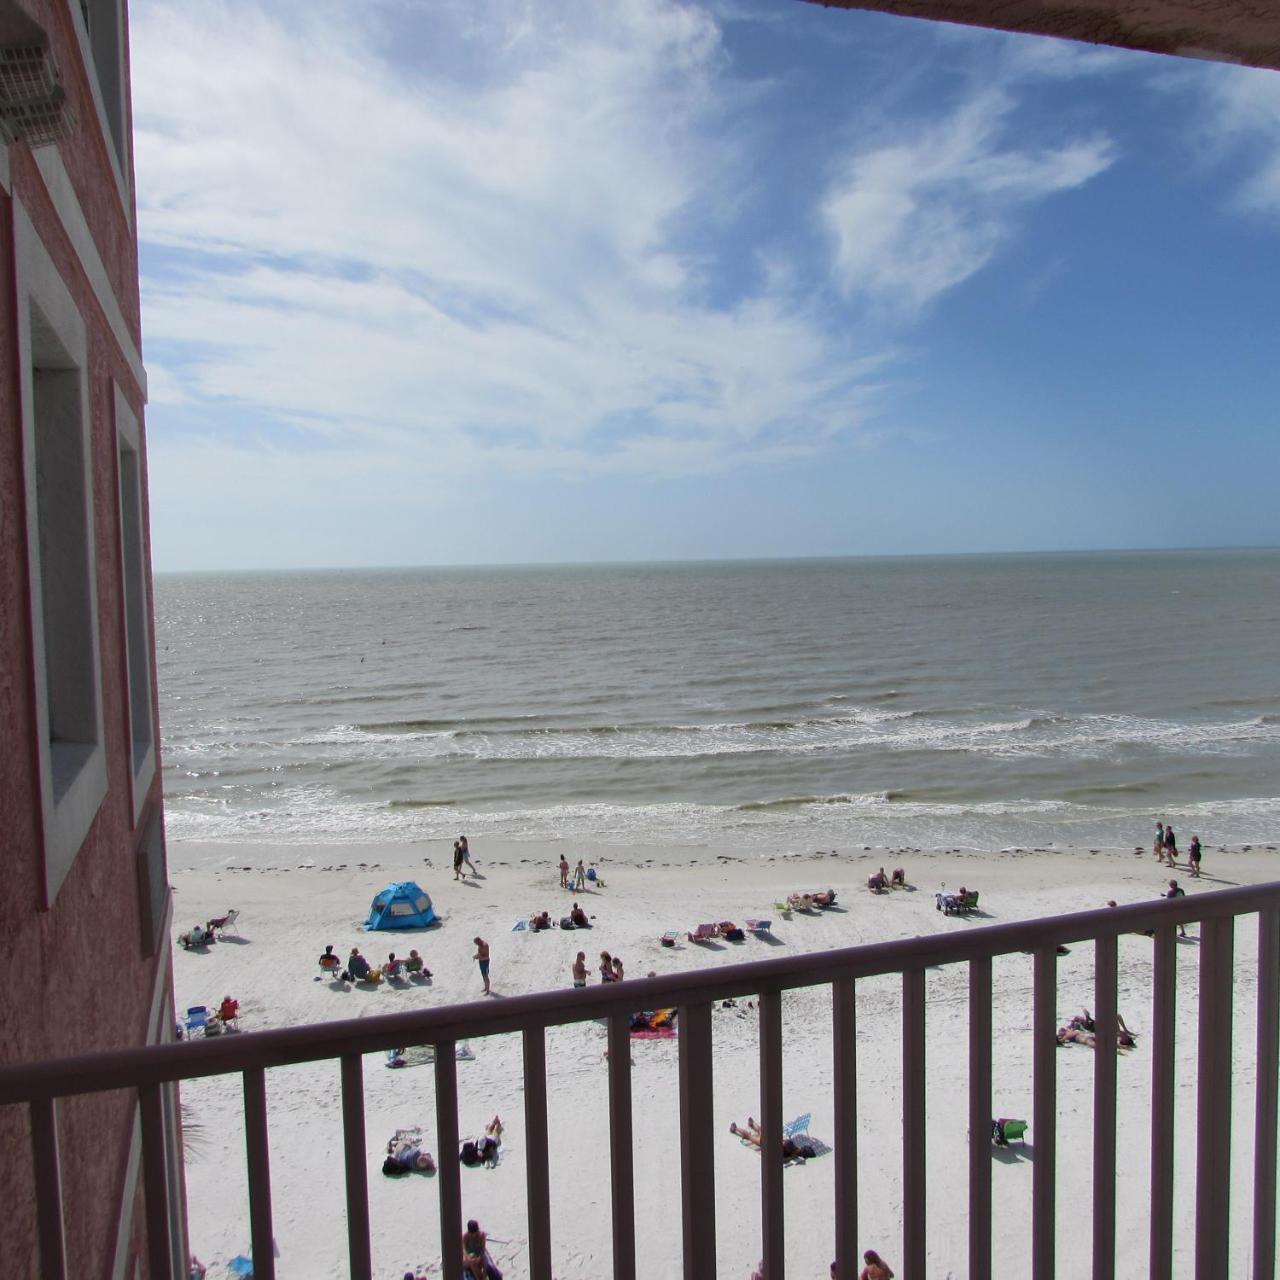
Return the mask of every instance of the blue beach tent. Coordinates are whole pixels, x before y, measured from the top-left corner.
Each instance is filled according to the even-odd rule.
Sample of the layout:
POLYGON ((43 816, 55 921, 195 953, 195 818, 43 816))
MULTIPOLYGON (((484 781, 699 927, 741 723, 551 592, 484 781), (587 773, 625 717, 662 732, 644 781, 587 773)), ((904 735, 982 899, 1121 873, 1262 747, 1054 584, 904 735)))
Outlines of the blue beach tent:
POLYGON ((374 930, 425 928, 435 922, 436 918, 429 895, 415 882, 409 881, 390 884, 374 898, 365 928, 374 930))

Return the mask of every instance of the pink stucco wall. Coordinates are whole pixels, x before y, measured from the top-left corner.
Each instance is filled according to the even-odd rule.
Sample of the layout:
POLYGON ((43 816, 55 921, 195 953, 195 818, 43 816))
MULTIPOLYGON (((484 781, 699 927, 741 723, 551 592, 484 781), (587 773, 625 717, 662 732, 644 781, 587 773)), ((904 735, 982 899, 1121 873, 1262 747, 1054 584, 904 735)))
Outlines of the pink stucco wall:
MULTIPOLYGON (((118 384, 142 422, 144 397, 118 347, 29 150, 17 144, 9 149, 12 195, 0 194, 0 730, 0 828, 3 865, 0 910, 0 1061, 19 1061, 146 1043, 155 993, 162 993, 161 1026, 172 1021, 167 961, 145 957, 135 855, 143 830, 134 827, 130 785, 129 714, 113 384, 118 384), (43 866, 35 736, 35 685, 31 634, 17 350, 13 200, 20 200, 85 321, 88 343, 97 600, 108 793, 50 910, 42 909, 43 866)), ((73 1274, 107 1276, 115 1241, 134 1121, 133 1101, 120 1094, 71 1100, 60 1113, 68 1256, 73 1274)), ((136 240, 116 192, 65 0, 23 0, 23 5, 50 35, 64 82, 72 96, 81 127, 58 148, 135 344, 140 340, 136 240)), ((0 1275, 37 1276, 29 1140, 22 1108, 0 1108, 0 1202, 6 1209, 0 1232, 0 1275)), ((147 802, 161 804, 158 770, 147 802)))

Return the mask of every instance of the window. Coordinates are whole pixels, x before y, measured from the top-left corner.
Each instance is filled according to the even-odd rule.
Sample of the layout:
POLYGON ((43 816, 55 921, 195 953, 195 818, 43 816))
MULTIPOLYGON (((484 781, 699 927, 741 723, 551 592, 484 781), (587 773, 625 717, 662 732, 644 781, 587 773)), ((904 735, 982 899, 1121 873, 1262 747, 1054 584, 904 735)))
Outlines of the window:
MULTIPOLYGON (((82 21, 78 26, 82 53, 90 78, 95 104, 115 166, 122 196, 127 192, 129 175, 128 85, 125 74, 125 22, 123 0, 80 0, 75 9, 82 21)), ((128 212, 129 203, 126 198, 125 207, 128 212)))
POLYGON ((141 445, 138 421, 118 385, 115 389, 115 416, 117 445, 121 551, 130 731, 131 773, 133 788, 133 816, 135 824, 141 813, 156 766, 149 633, 150 606, 147 588, 147 568, 144 529, 141 445))
POLYGON ((46 905, 51 905, 106 794, 97 618, 85 325, 20 204, 14 203, 14 225, 18 272, 20 385, 37 732, 44 843, 46 905))

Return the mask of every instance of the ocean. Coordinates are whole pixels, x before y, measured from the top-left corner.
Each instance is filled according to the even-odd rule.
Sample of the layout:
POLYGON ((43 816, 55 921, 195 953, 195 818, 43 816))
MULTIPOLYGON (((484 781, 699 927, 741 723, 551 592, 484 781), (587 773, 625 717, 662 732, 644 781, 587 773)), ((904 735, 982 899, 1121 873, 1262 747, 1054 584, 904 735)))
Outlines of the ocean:
POLYGON ((452 839, 569 839, 582 846, 696 845, 758 853, 869 846, 957 848, 1147 845, 1158 817, 1208 844, 1275 841, 1280 832, 1280 550, 1233 550, 588 566, 156 575, 155 600, 167 821, 170 840, 324 844, 452 839))

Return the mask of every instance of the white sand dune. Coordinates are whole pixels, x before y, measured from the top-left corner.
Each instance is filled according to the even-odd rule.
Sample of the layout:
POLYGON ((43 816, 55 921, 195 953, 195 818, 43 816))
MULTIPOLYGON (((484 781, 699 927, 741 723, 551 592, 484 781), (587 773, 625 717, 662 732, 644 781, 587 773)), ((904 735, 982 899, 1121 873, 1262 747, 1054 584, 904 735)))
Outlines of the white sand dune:
MULTIPOLYGON (((446 871, 447 847, 216 849, 181 844, 171 847, 177 931, 236 906, 241 935, 201 952, 175 952, 178 1007, 238 997, 246 1031, 474 1000, 481 996, 471 940, 478 932, 492 943, 494 990, 501 996, 570 985, 569 965, 580 948, 593 963, 602 948, 623 956, 629 978, 896 938, 1155 898, 1171 873, 1127 849, 928 854, 880 851, 738 860, 701 850, 616 851, 600 864, 608 886, 583 898, 595 921, 592 932, 511 933, 511 923, 533 910, 568 911, 556 868, 560 846, 507 844, 474 852, 483 879, 462 886, 446 871), (357 944, 373 962, 416 946, 434 973, 432 984, 351 988, 319 979, 315 959, 327 942, 343 955, 357 944), (445 923, 425 934, 366 933, 361 924, 373 894, 391 880, 412 877, 428 889, 445 923), (774 915, 774 942, 663 949, 656 939, 665 929, 757 915, 774 915), (770 905, 788 890, 836 887, 843 911, 780 920, 770 905), (934 909, 934 890, 963 884, 981 891, 986 921, 948 919, 934 909), (865 892, 866 875, 880 865, 904 865, 915 890, 876 897, 865 892), (230 857, 240 869, 206 869, 230 857)), ((275 1225, 281 1277, 339 1277, 347 1273, 339 1077, 337 1062, 276 1069, 268 1074, 275 1225)), ((605 1032, 590 1022, 547 1033, 554 1267, 559 1280, 606 1276, 611 1271, 605 1032)), ((928 973, 929 1269, 934 1277, 966 1275, 967 973, 954 966, 928 973)), ((418 1175, 392 1180, 380 1172, 385 1142, 399 1126, 420 1125, 437 1158, 431 1067, 389 1070, 374 1054, 364 1060, 375 1275, 400 1278, 406 1269, 440 1274, 436 1179, 418 1175)), ((858 984, 860 1247, 876 1247, 895 1267, 901 1255, 900 980, 885 977, 858 984)), ((461 1133, 477 1133, 496 1111, 508 1125, 498 1169, 463 1169, 464 1215, 478 1217, 507 1278, 527 1276, 520 1039, 512 1035, 474 1041, 475 1059, 458 1065, 461 1133)), ((745 1279, 759 1254, 759 1159, 726 1131, 730 1121, 759 1113, 755 1011, 741 1003, 715 1013, 716 1197, 720 1276, 745 1279)), ((200 1131, 189 1142, 187 1179, 193 1249, 217 1276, 249 1242, 240 1081, 223 1078, 190 1082, 182 1094, 200 1131)), ((637 1234, 645 1277, 680 1276, 680 1229, 676 1041, 633 1044, 637 1234)), ((1140 1042, 1118 1062, 1118 1274, 1145 1274, 1148 1222, 1151 941, 1121 938, 1119 1007, 1140 1042)), ((1058 1052, 1058 1250, 1061 1276, 1083 1276, 1089 1268, 1093 1053, 1075 1046, 1058 1052)), ((1235 1127, 1230 1274, 1244 1274, 1250 1261, 1255 921, 1246 917, 1236 934, 1235 1127)), ((814 1137, 833 1137, 830 992, 821 986, 784 996, 786 1114, 811 1112, 814 1137)), ((1031 958, 1018 954, 995 962, 994 1110, 1001 1115, 1031 1117, 1031 958)), ((1177 1274, 1188 1270, 1193 1221, 1197 942, 1179 946, 1176 1170, 1177 1274)), ((833 1158, 828 1155, 786 1170, 789 1276, 823 1278, 833 1253, 833 1158)), ((993 1152, 995 1270, 1008 1278, 1027 1274, 1035 1126, 1027 1151, 993 1152)), ((1248 850, 1207 850, 1203 880, 1179 879, 1190 894, 1280 878, 1280 855, 1256 846, 1248 850)), ((1059 1021, 1092 1004, 1092 948, 1078 945, 1059 959, 1059 1021)))

